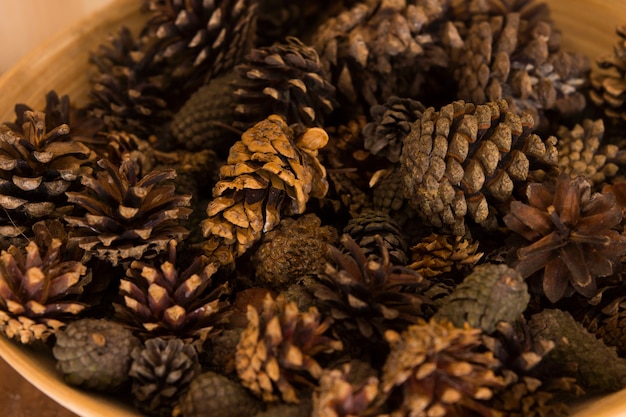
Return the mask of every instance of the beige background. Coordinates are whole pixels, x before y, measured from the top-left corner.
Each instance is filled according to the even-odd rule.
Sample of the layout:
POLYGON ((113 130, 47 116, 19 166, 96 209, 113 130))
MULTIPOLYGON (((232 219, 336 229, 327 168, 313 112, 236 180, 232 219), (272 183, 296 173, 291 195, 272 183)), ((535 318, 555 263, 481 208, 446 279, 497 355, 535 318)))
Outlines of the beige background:
POLYGON ((83 17, 96 12, 113 0, 0 0, 0 14, 3 18, 0 27, 0 72, 4 72, 28 52, 35 47, 45 39, 77 23, 83 17))

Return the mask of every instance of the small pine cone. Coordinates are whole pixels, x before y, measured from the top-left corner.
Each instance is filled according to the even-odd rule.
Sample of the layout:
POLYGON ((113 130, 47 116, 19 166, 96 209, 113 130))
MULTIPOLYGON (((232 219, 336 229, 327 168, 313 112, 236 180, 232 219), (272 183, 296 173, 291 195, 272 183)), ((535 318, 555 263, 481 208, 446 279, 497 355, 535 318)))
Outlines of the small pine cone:
POLYGON ((369 195, 357 184, 360 176, 353 173, 341 172, 332 172, 328 172, 329 191, 322 201, 321 205, 328 206, 335 217, 350 218, 359 214, 362 210, 371 208, 372 203, 369 195))
POLYGON ((524 113, 521 117, 509 111, 506 101, 491 102, 485 105, 475 105, 461 101, 457 101, 443 107, 438 112, 431 108, 426 110, 421 120, 414 123, 406 139, 400 159, 405 195, 426 223, 441 230, 462 236, 466 233, 465 215, 479 224, 487 224, 495 209, 493 205, 509 199, 516 187, 525 184, 531 170, 555 166, 558 155, 555 136, 544 141, 531 132, 533 121, 530 115, 524 113))
POLYGON ((26 110, 22 112, 18 110, 18 122, 22 125, 8 124, 0 125, 0 158, 1 162, 0 181, 0 204, 6 214, 0 222, 0 233, 4 236, 16 236, 25 232, 30 234, 29 227, 39 220, 51 217, 58 217, 70 210, 65 192, 69 190, 81 190, 80 177, 92 173, 93 156, 91 150, 83 144, 70 138, 68 124, 61 124, 49 130, 45 126, 50 122, 44 113, 26 110))
POLYGON ((81 181, 87 189, 87 193, 67 192, 68 200, 89 212, 83 217, 68 216, 63 219, 76 231, 70 239, 90 254, 100 259, 106 260, 115 266, 119 263, 133 259, 154 257, 158 253, 166 249, 168 242, 172 239, 181 240, 189 232, 178 223, 190 214, 191 210, 187 207, 190 203, 191 195, 175 195, 175 186, 161 183, 174 178, 176 174, 174 170, 154 171, 139 177, 137 164, 127 153, 119 167, 107 160, 102 159, 97 163, 103 170, 92 176, 84 176, 81 181))
POLYGON ((368 259, 366 254, 349 235, 344 234, 340 241, 350 255, 343 254, 338 248, 329 247, 330 255, 333 262, 327 264, 325 274, 319 275, 317 281, 308 283, 310 291, 330 310, 330 315, 350 331, 356 330, 364 337, 369 339, 373 336, 381 337, 386 328, 403 328, 409 323, 413 323, 423 315, 422 305, 430 303, 426 298, 414 293, 416 290, 428 286, 428 281, 414 271, 402 266, 395 265, 391 262, 388 250, 380 236, 376 240, 381 256, 379 260, 368 259))
POLYGON ((205 339, 215 326, 225 322, 227 315, 228 302, 223 299, 230 292, 228 283, 214 282, 213 276, 217 270, 217 264, 205 264, 203 258, 196 258, 185 270, 178 271, 176 241, 170 241, 168 249, 168 256, 164 262, 147 262, 139 259, 132 262, 126 272, 126 277, 120 281, 119 292, 125 302, 122 304, 114 303, 116 318, 140 334, 152 336, 161 335, 169 337, 174 336, 205 339))
POLYGON ((442 235, 433 233, 423 239, 411 248, 412 256, 412 263, 407 266, 427 278, 440 277, 455 277, 468 275, 470 270, 476 265, 483 256, 483 252, 478 252, 479 242, 464 238, 460 236, 442 235))
MULTIPOLYGON (((392 96, 401 94, 408 97, 417 97, 421 92, 424 74, 433 68, 445 68, 448 64, 447 56, 440 44, 438 33, 443 21, 445 2, 439 0, 422 2, 418 5, 401 1, 372 0, 358 3, 353 7, 328 20, 320 26, 313 36, 313 44, 319 53, 322 61, 331 74, 333 84, 337 87, 341 99, 352 104, 359 103, 367 109, 374 105, 383 103, 392 96)), ((455 31, 453 26, 449 24, 449 29, 455 31)))
POLYGON ((121 166, 125 157, 129 156, 132 161, 136 171, 135 175, 142 176, 154 170, 157 164, 156 151, 149 142, 141 139, 136 135, 131 133, 120 131, 112 131, 104 134, 103 140, 106 142, 106 151, 104 156, 116 166, 121 166))
POLYGON ((57 369, 61 371, 67 383, 89 389, 101 391, 113 391, 122 387, 129 379, 128 373, 131 365, 133 350, 141 348, 141 342, 127 329, 119 323, 100 319, 82 319, 71 323, 63 330, 56 333, 56 342, 53 348, 53 353, 57 361, 57 369))
POLYGON ((255 268, 255 283, 263 287, 277 289, 286 287, 298 281, 301 277, 323 273, 327 259, 327 244, 334 244, 338 239, 338 232, 330 226, 321 226, 321 221, 315 214, 308 214, 296 219, 287 218, 281 221, 277 228, 264 234, 260 245, 251 258, 255 268))
POLYGON ((232 417, 248 417, 253 416, 260 410, 260 405, 258 401, 249 394, 247 390, 238 383, 233 381, 222 375, 209 371, 196 376, 192 381, 186 394, 184 394, 180 401, 180 408, 183 417, 204 417, 209 416, 232 417))
POLYGON ((364 380, 355 383, 350 379, 351 363, 347 363, 338 369, 325 369, 320 377, 319 386, 315 391, 313 395, 313 409, 310 417, 341 417, 367 415, 373 411, 374 401, 378 395, 379 385, 379 379, 375 376, 371 376, 364 380))
POLYGON ((616 32, 619 38, 614 47, 612 55, 604 58, 600 59, 598 63, 599 69, 592 72, 591 77, 591 88, 589 95, 591 101, 603 111, 605 116, 617 126, 626 126, 626 25, 621 25, 616 28, 616 32))
POLYGON ((596 120, 584 119, 582 126, 578 124, 571 130, 564 126, 560 127, 557 134, 559 138, 557 145, 559 152, 558 164, 562 172, 568 174, 573 178, 577 176, 585 176, 591 180, 594 185, 605 183, 608 179, 617 175, 619 168, 618 164, 626 161, 618 146, 609 144, 601 148, 604 132, 604 122, 600 119, 596 120))
POLYGON ((316 354, 343 350, 342 342, 323 335, 331 325, 329 320, 321 321, 321 316, 316 308, 312 307, 306 312, 300 312, 294 302, 286 302, 280 295, 275 301, 269 294, 264 298, 262 314, 249 304, 247 314, 248 324, 242 335, 236 351, 236 368, 243 385, 267 402, 282 400, 288 403, 298 403, 300 400, 296 390, 298 383, 317 381, 322 374, 322 368, 315 358, 316 354))
POLYGON ((626 297, 623 286, 619 286, 614 289, 610 288, 607 290, 599 292, 601 296, 600 304, 596 307, 586 313, 582 321, 589 332, 594 333, 596 337, 600 338, 606 345, 615 347, 619 356, 626 357, 626 297))
POLYGON ((383 369, 380 390, 387 395, 396 390, 401 390, 403 400, 393 415, 425 415, 432 416, 469 415, 471 411, 486 417, 494 415, 492 409, 482 401, 492 398, 494 390, 503 386, 503 380, 492 371, 499 366, 499 362, 494 358, 491 352, 481 352, 481 331, 467 326, 463 328, 455 328, 451 322, 432 320, 411 325, 402 334, 389 330, 384 334, 391 349, 383 369))
POLYGON ((324 120, 335 108, 335 89, 328 80, 328 76, 322 67, 316 50, 302 43, 299 39, 290 37, 281 43, 252 50, 247 56, 244 63, 235 68, 240 77, 234 81, 236 104, 236 118, 235 127, 246 129, 274 113, 284 117, 289 125, 298 124, 309 127, 324 127, 324 120))
POLYGON ((185 97, 212 78, 233 68, 249 50, 254 40, 258 0, 226 0, 222 1, 184 0, 147 0, 147 8, 153 13, 142 32, 143 37, 154 43, 154 63, 161 67, 163 72, 171 78, 174 86, 179 87, 185 97))
POLYGON ((154 52, 140 40, 136 40, 128 28, 124 27, 116 36, 110 35, 110 45, 100 45, 98 51, 90 54, 90 62, 97 68, 91 80, 92 86, 89 92, 89 100, 86 106, 89 116, 103 121, 107 131, 117 130, 136 134, 140 136, 151 134, 154 128, 163 124, 171 117, 165 97, 167 88, 157 65, 152 61, 154 52))
POLYGON ((372 206, 374 210, 388 212, 392 216, 402 210, 407 204, 403 192, 403 182, 399 166, 397 166, 392 169, 381 172, 380 179, 377 178, 373 186, 372 199, 372 206))
POLYGON ((141 411, 152 416, 169 417, 174 404, 178 402, 178 398, 186 391, 192 379, 202 371, 198 360, 198 356, 194 347, 177 338, 166 339, 154 338, 146 341, 142 349, 137 349, 131 353, 133 359, 130 368, 129 373, 132 383, 132 393, 136 404, 141 411))
POLYGON ((408 258, 406 253, 407 247, 402 231, 397 223, 387 214, 381 211, 367 209, 362 211, 350 220, 343 231, 352 237, 365 253, 368 259, 380 259, 382 255, 380 246, 376 236, 380 236, 385 247, 388 252, 390 262, 396 265, 406 265, 408 258))
MULTIPOLYGON (((74 318, 84 310, 87 305, 77 301, 77 295, 82 293, 84 287, 91 279, 91 273, 84 264, 75 260, 64 260, 65 250, 65 243, 54 237, 48 242, 44 242, 40 239, 32 240, 24 249, 13 246, 0 254, 0 331, 8 337, 17 340, 23 344, 29 344, 39 340, 44 341, 64 327, 66 321, 74 318)), ((46 227, 39 223, 33 227, 38 233, 46 227)))
POLYGON ((384 156, 392 162, 398 162, 401 153, 403 141, 410 131, 412 123, 421 118, 425 108, 420 102, 409 98, 401 98, 396 96, 392 96, 382 105, 375 105, 371 107, 370 112, 373 121, 368 123, 363 130, 364 142, 365 148, 375 155, 379 155, 384 156))
POLYGON ((584 84, 590 65, 587 58, 579 54, 571 54, 558 50, 551 51, 549 43, 553 29, 548 22, 540 22, 531 30, 529 39, 520 39, 520 27, 522 22, 519 13, 510 13, 492 17, 488 20, 475 22, 469 29, 464 46, 455 63, 454 75, 459 85, 459 98, 477 104, 504 99, 510 104, 511 110, 517 113, 524 111, 532 115, 537 126, 546 122, 544 112, 548 110, 555 110, 565 115, 570 115, 581 111, 585 106, 585 97, 580 91, 584 84))
POLYGON ((206 210, 208 217, 201 224, 203 235, 207 240, 203 248, 210 259, 218 259, 220 263, 231 263, 234 256, 240 256, 266 233, 275 228, 283 214, 302 214, 310 197, 323 198, 327 191, 326 171, 318 159, 318 150, 327 144, 328 136, 322 128, 310 128, 297 138, 281 116, 272 115, 244 133, 231 149, 227 162, 220 170, 220 179, 213 189, 213 198, 206 210))
POLYGON ((485 333, 489 334, 495 331, 499 322, 511 322, 517 320, 526 308, 530 299, 526 283, 517 271, 505 265, 484 264, 475 268, 473 272, 465 278, 443 302, 435 317, 439 319, 446 319, 461 328, 466 322, 472 327, 482 329, 485 333))
POLYGON ((173 136, 179 147, 192 151, 211 149, 222 154, 236 141, 236 136, 231 126, 234 121, 235 98, 232 83, 237 76, 233 70, 225 74, 212 79, 193 93, 177 113, 173 117, 170 128, 173 136))

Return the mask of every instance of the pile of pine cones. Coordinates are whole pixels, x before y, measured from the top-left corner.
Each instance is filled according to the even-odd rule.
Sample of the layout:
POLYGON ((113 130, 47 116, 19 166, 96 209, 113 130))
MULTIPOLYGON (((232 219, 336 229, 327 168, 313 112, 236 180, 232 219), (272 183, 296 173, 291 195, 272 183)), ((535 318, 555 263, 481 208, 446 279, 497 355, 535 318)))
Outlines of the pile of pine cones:
POLYGON ((593 67, 585 56, 560 48, 560 35, 544 2, 529 0, 324 0, 297 2, 285 0, 142 0, 146 23, 138 34, 122 28, 90 55, 94 73, 87 103, 77 107, 51 89, 44 110, 17 103, 15 120, 0 125, 0 331, 20 343, 49 345, 68 384, 125 395, 147 416, 290 416, 565 416, 572 398, 626 388, 626 282, 621 270, 626 258, 626 27, 618 28, 614 53, 593 67))

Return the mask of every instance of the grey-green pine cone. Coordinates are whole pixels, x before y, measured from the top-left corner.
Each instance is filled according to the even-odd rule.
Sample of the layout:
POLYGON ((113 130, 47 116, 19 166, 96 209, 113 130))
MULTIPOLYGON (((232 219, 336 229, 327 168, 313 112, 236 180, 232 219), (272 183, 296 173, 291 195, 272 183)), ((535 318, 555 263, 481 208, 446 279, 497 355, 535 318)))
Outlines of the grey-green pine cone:
POLYGON ((61 371, 67 383, 89 389, 101 391, 113 391, 123 386, 129 379, 128 373, 131 365, 132 351, 141 347, 140 341, 128 330, 121 324, 107 320, 97 319, 83 319, 71 323, 63 330, 56 333, 56 343, 52 350, 57 362, 57 369, 61 371))

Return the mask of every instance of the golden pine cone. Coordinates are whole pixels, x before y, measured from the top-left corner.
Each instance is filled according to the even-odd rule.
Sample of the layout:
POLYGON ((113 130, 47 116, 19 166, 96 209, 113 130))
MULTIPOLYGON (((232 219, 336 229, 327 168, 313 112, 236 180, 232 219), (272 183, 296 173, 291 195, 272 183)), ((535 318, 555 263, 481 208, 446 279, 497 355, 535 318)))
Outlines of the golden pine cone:
POLYGON ((461 271, 467 271, 475 266, 483 256, 483 252, 478 252, 479 242, 464 238, 460 236, 442 235, 433 233, 423 239, 411 248, 413 262, 407 266, 425 277, 430 278, 442 275, 446 276, 463 274, 461 271))

